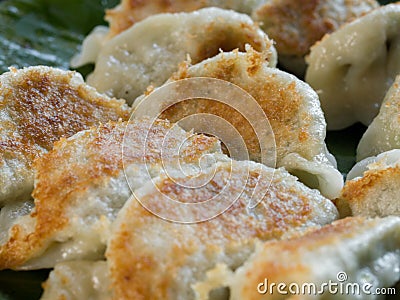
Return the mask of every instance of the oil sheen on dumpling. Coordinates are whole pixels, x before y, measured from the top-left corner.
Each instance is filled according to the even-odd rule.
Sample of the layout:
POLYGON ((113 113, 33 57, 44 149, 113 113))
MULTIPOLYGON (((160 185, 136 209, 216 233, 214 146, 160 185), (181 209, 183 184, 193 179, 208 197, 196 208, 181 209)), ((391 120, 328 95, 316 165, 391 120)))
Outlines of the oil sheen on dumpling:
POLYGON ((359 121, 368 126, 377 114, 382 101, 386 93, 400 71, 400 36, 399 32, 400 4, 390 4, 374 10, 350 23, 345 25, 333 33, 324 37, 321 42, 312 47, 308 60, 309 65, 306 75, 306 80, 319 94, 322 108, 325 114, 329 129, 341 129, 349 126, 359 121))
POLYGON ((311 46, 322 38, 325 34, 337 30, 340 26, 348 21, 358 17, 379 6, 378 2, 374 0, 322 0, 304 1, 282 0, 268 0, 252 12, 252 19, 261 23, 261 27, 275 43, 279 56, 279 62, 287 70, 299 75, 303 76, 306 68, 304 57, 309 51, 311 46))
POLYGON ((184 61, 189 57, 194 64, 217 54, 221 49, 228 51, 238 48, 244 50, 246 44, 249 44, 257 50, 265 52, 270 66, 276 66, 276 52, 271 41, 248 16, 231 11, 214 8, 206 8, 190 13, 161 14, 150 17, 136 24, 117 36, 104 43, 97 58, 94 71, 86 81, 100 91, 112 96, 123 98, 130 102, 143 93, 151 85, 157 86, 162 84, 178 69, 178 64, 184 61))
MULTIPOLYGON (((224 80, 233 83, 248 92, 260 105, 268 119, 275 137, 277 160, 277 167, 284 167, 293 174, 299 177, 301 181, 314 188, 318 188, 327 198, 334 198, 338 196, 343 185, 343 177, 336 168, 335 158, 327 151, 325 143, 326 125, 317 95, 307 84, 288 73, 270 67, 261 54, 249 48, 246 53, 235 51, 221 54, 190 67, 182 67, 172 78, 169 82, 181 79, 197 77, 210 77, 224 80)), ((162 117, 175 122, 195 113, 207 113, 219 116, 230 122, 243 138, 249 151, 249 156, 251 160, 260 162, 260 143, 249 122, 239 112, 225 104, 210 100, 202 99, 194 99, 176 104, 162 113, 162 117)), ((191 128, 189 123, 184 129, 196 128, 195 123, 191 128)), ((140 102, 142 98, 138 98, 134 105, 140 102)), ((266 144, 271 141, 260 141, 266 144)), ((184 94, 185 90, 177 92, 184 94)))
POLYGON ((30 198, 30 194, 33 188, 33 161, 52 148, 54 142, 63 137, 71 136, 79 131, 109 120, 128 119, 130 115, 130 111, 124 101, 113 99, 98 93, 92 88, 86 85, 79 73, 41 66, 18 69, 12 68, 7 72, 0 75, 0 206, 13 201, 24 201, 30 198))
MULTIPOLYGON (((225 212, 205 222, 190 224, 180 224, 166 221, 149 212, 134 198, 130 199, 118 215, 106 254, 110 272, 112 291, 115 299, 166 299, 183 300, 196 299, 191 285, 204 278, 206 270, 218 263, 226 263, 230 268, 234 269, 241 265, 253 251, 256 240, 266 240, 283 237, 286 232, 320 224, 327 224, 337 218, 336 209, 330 201, 320 195, 317 191, 309 189, 282 169, 275 170, 250 161, 218 163, 212 172, 214 175, 208 183, 197 189, 185 188, 162 176, 155 180, 155 185, 147 185, 140 189, 135 194, 145 206, 153 211, 178 217, 183 215, 200 214, 207 214, 211 206, 220 204, 212 201, 192 212, 181 204, 179 208, 167 201, 168 197, 183 203, 202 203, 223 192, 229 202, 230 196, 237 195, 239 190, 243 190, 239 197, 225 212), (248 203, 255 198, 262 201, 254 208, 249 208, 248 203), (260 186, 269 187, 265 195, 257 192, 260 186)), ((208 171, 195 178, 200 182, 209 177, 208 171)))
MULTIPOLYGON (((13 225, 0 241, 0 269, 33 269, 53 267, 59 261, 82 259, 98 259, 103 256, 110 225, 119 210, 131 194, 131 190, 142 185, 153 176, 157 176, 166 165, 177 166, 177 160, 190 169, 195 167, 203 155, 209 153, 221 153, 219 141, 215 138, 189 133, 166 121, 157 120, 154 124, 147 119, 128 122, 109 123, 84 131, 80 132, 68 139, 63 139, 55 143, 54 149, 35 162, 35 187, 33 193, 35 207, 30 214, 15 219, 13 225), (125 176, 130 179, 129 186, 125 176)), ((203 158, 202 163, 208 163, 203 158)))
MULTIPOLYGON (((376 293, 378 288, 388 288, 394 285, 400 278, 400 219, 396 217, 369 219, 353 217, 340 220, 299 237, 281 241, 271 241, 260 245, 252 256, 243 266, 238 269, 232 277, 225 280, 225 284, 230 288, 230 299, 234 300, 251 299, 351 299, 382 299, 376 293), (279 293, 277 289, 280 282, 283 293, 279 293), (303 287, 311 293, 301 293, 303 287), (330 281, 333 283, 330 290, 327 285, 330 281), (310 297, 303 297, 298 295, 313 295, 310 297), (325 293, 318 293, 323 287, 325 293), (341 284, 345 292, 341 293, 341 284), (358 284, 359 290, 354 286, 358 284)), ((223 276, 220 271, 218 278, 222 281, 223 276)))
POLYGON ((188 12, 211 6, 227 9, 231 9, 243 13, 250 14, 257 7, 266 0, 182 0, 171 0, 167 1, 163 0, 145 0, 140 1, 122 0, 118 6, 112 9, 106 11, 106 15, 105 19, 109 22, 110 30, 109 37, 112 37, 131 27, 134 24, 150 16, 161 13, 188 12))
POLYGON ((357 160, 361 160, 368 157, 374 156, 386 151, 393 149, 400 148, 400 76, 398 76, 386 95, 382 104, 378 115, 374 119, 361 139, 357 149, 357 160))
POLYGON ((393 215, 400 216, 400 201, 399 197, 400 193, 400 149, 396 149, 382 153, 375 157, 369 157, 357 163, 349 173, 347 180, 339 198, 336 202, 342 216, 351 215, 358 216, 358 215, 371 217, 380 216, 380 217, 393 215))

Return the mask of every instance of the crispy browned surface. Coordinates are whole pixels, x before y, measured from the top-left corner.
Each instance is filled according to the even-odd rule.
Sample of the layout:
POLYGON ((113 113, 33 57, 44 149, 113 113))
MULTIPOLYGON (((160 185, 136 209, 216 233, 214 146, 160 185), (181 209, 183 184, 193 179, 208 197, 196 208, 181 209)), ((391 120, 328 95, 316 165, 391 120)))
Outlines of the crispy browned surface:
MULTIPOLYGON (((245 206, 261 173, 266 175, 260 185, 267 185, 273 171, 251 167, 249 179, 246 184, 242 186, 245 164, 231 174, 226 165, 221 165, 210 182, 200 189, 190 190, 177 185, 165 178, 156 182, 158 190, 163 191, 164 195, 180 202, 202 202, 216 195, 224 188, 231 194, 244 187, 244 191, 240 198, 224 213, 208 221, 194 224, 179 224, 165 221, 148 212, 134 198, 127 203, 116 222, 115 231, 107 251, 107 256, 110 266, 114 299, 173 299, 177 295, 182 299, 192 299, 193 295, 189 291, 191 282, 203 276, 206 270, 213 267, 218 262, 225 262, 233 269, 244 261, 255 244, 256 239, 267 240, 280 237, 288 230, 310 225, 317 214, 326 214, 316 208, 317 194, 312 195, 284 171, 276 170, 269 189, 259 206, 251 212, 245 206), (184 273, 184 269, 190 273, 184 273)), ((154 190, 139 199, 154 211, 180 215, 188 211, 169 204, 154 190)), ((207 206, 203 206, 197 214, 207 213, 207 206)), ((329 222, 334 214, 330 216, 323 220, 329 222)))
MULTIPOLYGON (((24 224, 18 224, 12 227, 8 240, 0 249, 0 269, 9 268, 15 268, 32 258, 41 254, 56 235, 74 221, 71 217, 71 209, 80 205, 84 205, 85 198, 90 196, 88 191, 109 185, 110 178, 115 177, 122 171, 123 167, 132 163, 138 163, 161 164, 160 150, 166 133, 173 126, 167 121, 157 120, 148 132, 149 120, 141 120, 132 122, 109 123, 80 133, 71 139, 63 139, 55 143, 54 149, 36 161, 35 166, 36 174, 33 195, 35 202, 35 209, 30 215, 33 226, 29 225, 24 229, 24 224), (147 150, 145 155, 142 148, 142 141, 146 139, 147 150), (124 148, 124 161, 121 155, 124 148), (123 149, 123 140, 126 145, 123 149)), ((181 154, 184 162, 191 162, 199 159, 204 151, 215 148, 218 143, 216 139, 199 135, 192 137, 187 149, 181 154)), ((166 164, 171 157, 178 155, 177 153, 168 153, 175 149, 164 149, 167 153, 164 157, 166 164)), ((182 136, 175 136, 176 141, 180 141, 186 137, 184 131, 182 136)))
MULTIPOLYGON (((311 231, 305 235, 286 240, 267 242, 260 247, 257 252, 246 264, 235 282, 241 285, 239 289, 240 293, 235 299, 263 299, 264 296, 257 292, 256 285, 268 279, 268 283, 278 283, 283 282, 288 285, 294 282, 300 285, 305 282, 313 282, 317 285, 327 277, 336 280, 337 270, 328 271, 332 264, 323 265, 324 258, 329 261, 337 259, 337 263, 342 265, 341 272, 345 272, 351 276, 365 266, 369 266, 385 254, 390 253, 396 247, 395 243, 385 242, 398 225, 398 219, 369 219, 358 217, 352 217, 336 221, 319 229, 311 231), (357 249, 351 249, 352 253, 346 257, 346 251, 350 250, 346 243, 356 244, 357 240, 363 241, 357 249), (367 237, 371 230, 382 235, 374 236, 367 237), (322 262, 321 266, 315 265, 315 260, 322 262), (367 247, 372 249, 364 256, 367 247), (343 262, 347 259, 351 259, 348 263, 343 262), (387 249, 386 253, 380 249, 387 249), (329 269, 323 271, 324 267, 329 269), (358 251, 362 255, 357 255, 358 251), (329 257, 333 255, 338 257, 329 257)), ((280 299, 279 296, 270 295, 271 299, 280 299)), ((326 293, 326 298, 332 299, 326 293)))
POLYGON ((343 24, 377 7, 378 3, 374 0, 349 0, 345 1, 317 0, 300 0, 296 1, 288 0, 271 0, 256 10, 253 15, 254 19, 263 23, 262 27, 276 43, 276 47, 280 55, 302 56, 308 53, 311 46, 326 34, 339 28, 343 24))
POLYGON ((396 168, 390 168, 386 169, 372 172, 366 172, 362 178, 358 180, 351 180, 346 182, 344 187, 342 191, 341 198, 343 198, 350 202, 358 203, 364 199, 375 185, 381 183, 384 179, 387 176, 393 179, 396 178, 400 178, 400 171, 396 168))
MULTIPOLYGON (((312 0, 301 0, 297 1, 287 0, 271 0, 258 7, 248 7, 249 12, 254 9, 253 18, 262 23, 262 27, 275 42, 279 53, 283 55, 303 56, 308 53, 311 46, 326 34, 337 29, 343 24, 379 6, 376 0, 348 0, 344 1, 312 0)), ((110 24, 110 30, 109 37, 114 36, 128 28, 132 25, 152 15, 160 13, 187 12, 214 5, 222 8, 233 9, 238 9, 238 4, 231 1, 189 0, 158 0, 154 1, 142 0, 123 0, 117 7, 106 12, 106 19, 110 24)))
POLYGON ((141 21, 147 17, 158 13, 175 12, 189 12, 209 6, 209 0, 143 0, 122 0, 119 6, 106 11, 106 19, 110 24, 110 30, 109 37, 112 37, 125 30, 135 23, 141 21))
POLYGON ((0 76, 0 166, 3 170, 4 175, 0 174, 0 201, 6 201, 21 197, 29 198, 33 178, 32 164, 35 159, 51 149, 54 142, 63 137, 68 137, 82 130, 103 122, 122 120, 127 120, 130 115, 130 110, 123 100, 116 100, 100 94, 84 83, 82 79, 75 73, 42 66, 20 69, 14 69, 0 76))
MULTIPOLYGON (((7 107, 17 126, 17 131, 24 141, 31 142, 47 150, 51 149, 53 143, 61 137, 67 137, 92 125, 111 120, 125 119, 129 118, 129 111, 123 108, 121 101, 112 100, 95 93, 83 84, 76 86, 71 86, 72 72, 54 72, 50 69, 32 68, 22 76, 15 75, 15 80, 11 79, 6 85, 2 84, 1 93, 4 98, 2 107, 7 107)), ((15 70, 11 73, 17 73, 22 71, 15 70)))
POLYGON ((367 216, 373 217, 378 216, 399 215, 399 205, 398 199, 395 199, 398 193, 398 182, 400 182, 400 168, 396 166, 380 169, 369 170, 364 173, 362 177, 347 181, 337 202, 344 207, 338 207, 342 214, 349 214, 367 216))
MULTIPOLYGON (((183 66, 171 79, 176 80, 185 78, 205 76, 224 80, 236 84, 254 97, 264 111, 269 121, 275 137, 276 147, 278 160, 291 152, 297 152, 310 160, 314 154, 309 149, 318 144, 319 132, 322 122, 319 116, 312 115, 321 109, 316 107, 311 108, 314 104, 308 99, 309 95, 301 91, 295 79, 267 70, 261 54, 255 51, 250 51, 244 56, 229 56, 213 59, 204 63, 204 67, 195 69, 188 69, 183 66)), ((260 147, 258 139, 250 123, 236 110, 222 103, 210 100, 196 99, 180 102, 162 113, 162 117, 175 122, 194 113, 208 113, 219 116, 229 121, 239 132, 243 138, 248 148, 250 159, 260 162, 260 147)))

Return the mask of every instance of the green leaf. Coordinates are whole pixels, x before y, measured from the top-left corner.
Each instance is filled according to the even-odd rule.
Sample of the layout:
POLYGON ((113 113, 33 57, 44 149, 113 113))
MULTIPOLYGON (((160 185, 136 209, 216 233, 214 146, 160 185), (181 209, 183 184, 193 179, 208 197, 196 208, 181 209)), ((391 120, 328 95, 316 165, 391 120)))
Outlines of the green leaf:
POLYGON ((113 7, 120 1, 114 0, 91 1, 69 0, 36 0, 8 0, 0 3, 0 43, 0 73, 5 72, 11 66, 21 67, 41 64, 68 69, 71 57, 77 53, 85 35, 91 31, 95 25, 104 24, 103 16, 105 8, 113 7))

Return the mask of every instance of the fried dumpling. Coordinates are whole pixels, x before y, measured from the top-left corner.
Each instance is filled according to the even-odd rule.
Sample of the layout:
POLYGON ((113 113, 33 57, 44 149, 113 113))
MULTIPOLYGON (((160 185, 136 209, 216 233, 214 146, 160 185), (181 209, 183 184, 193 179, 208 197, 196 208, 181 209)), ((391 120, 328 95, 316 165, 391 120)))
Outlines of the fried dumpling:
POLYGON ((110 224, 133 190, 160 173, 166 166, 181 167, 187 172, 195 171, 200 159, 203 165, 208 163, 205 154, 221 153, 219 141, 215 138, 198 135, 186 132, 179 127, 166 121, 157 120, 153 123, 150 119, 143 119, 128 122, 108 123, 76 134, 70 138, 61 140, 55 143, 54 149, 35 162, 35 187, 33 193, 35 207, 29 215, 16 218, 10 229, 1 236, 0 247, 0 269, 32 269, 53 267, 59 261, 82 259, 99 259, 103 256, 110 224))
POLYGON ((349 173, 347 180, 339 198, 336 202, 342 216, 348 215, 373 217, 378 216, 380 217, 394 215, 400 216, 400 202, 399 198, 400 192, 400 149, 396 149, 382 153, 375 157, 369 157, 357 163, 349 173))
POLYGON ((112 9, 106 11, 106 19, 109 23, 110 29, 109 37, 112 37, 131 27, 134 24, 152 15, 162 13, 185 12, 189 12, 203 8, 212 6, 226 9, 230 9, 250 15, 254 8, 258 7, 262 3, 266 1, 264 0, 193 0, 174 0, 170 1, 160 0, 135 1, 127 0, 122 0, 118 6, 112 9))
MULTIPOLYGON (((283 238, 289 232, 293 234, 311 227, 330 223, 337 218, 337 211, 332 203, 320 195, 318 191, 309 189, 283 169, 272 169, 260 164, 248 161, 217 162, 215 168, 205 169, 196 177, 176 177, 179 183, 162 175, 135 191, 134 196, 127 202, 119 213, 113 227, 106 254, 108 267, 99 267, 103 262, 96 263, 84 262, 84 267, 89 266, 84 275, 76 262, 67 262, 57 265, 45 285, 44 299, 58 299, 67 295, 93 295, 95 300, 99 296, 99 287, 109 287, 108 292, 116 299, 196 299, 192 284, 205 279, 205 272, 219 263, 224 263, 234 269, 241 265, 254 250, 256 241, 283 238), (68 284, 69 278, 82 278, 97 278, 102 277, 100 285, 93 279, 90 285, 68 284), (221 203, 228 209, 214 217, 208 213, 221 203), (181 221, 195 221, 199 216, 209 218, 208 221, 186 224, 181 221), (109 279, 103 277, 108 272, 109 279), (259 205, 248 206, 252 203, 259 205)), ((215 291, 213 299, 220 299, 224 294, 225 290, 215 291)))
POLYGON ((161 14, 150 17, 136 24, 117 36, 104 43, 96 60, 94 72, 88 77, 87 82, 99 90, 111 96, 121 97, 130 102, 143 93, 150 85, 157 86, 163 84, 178 68, 178 64, 186 60, 189 55, 192 62, 196 63, 219 53, 221 49, 227 51, 237 49, 244 50, 246 43, 250 45, 260 52, 264 52, 270 66, 276 66, 276 51, 266 34, 246 15, 216 8, 206 8, 190 13, 161 14))
POLYGON ((338 0, 296 1, 288 0, 269 0, 253 11, 252 16, 253 20, 261 22, 261 27, 276 44, 275 45, 279 55, 279 62, 285 69, 298 75, 304 76, 306 65, 303 57, 309 52, 311 46, 322 38, 325 34, 337 30, 341 25, 366 13, 379 6, 378 2, 374 0, 352 0, 348 1, 338 0))
MULTIPOLYGON (((343 185, 343 177, 336 168, 335 158, 327 151, 325 143, 326 125, 317 95, 307 84, 290 74, 268 66, 268 62, 264 62, 262 54, 249 48, 246 53, 235 51, 221 54, 192 66, 182 66, 166 85, 177 80, 199 77, 208 77, 225 80, 238 86, 250 94, 258 103, 269 122, 274 135, 276 145, 277 167, 282 166, 313 188, 318 188, 327 198, 334 198, 338 196, 343 185)), ((254 133, 251 122, 264 120, 250 120, 243 116, 241 112, 232 107, 216 101, 198 98, 178 103, 162 111, 162 117, 176 122, 190 115, 202 113, 212 114, 221 117, 231 123, 243 138, 247 146, 250 159, 260 162, 260 144, 271 144, 271 140, 258 141, 258 136, 254 133)), ((186 99, 187 89, 183 87, 182 91, 176 91, 180 99, 186 99)), ((196 127, 196 118, 194 124, 188 123, 183 127, 187 130, 196 127)), ((143 105, 142 98, 135 100, 134 106, 143 105)), ((223 89, 220 93, 226 93, 223 89)), ((160 90, 165 87, 161 85, 160 90)))
POLYGON ((9 71, 0 75, 0 205, 19 200, 24 201, 30 198, 33 187, 33 161, 51 149, 54 142, 63 137, 68 137, 82 130, 109 120, 117 121, 121 119, 126 120, 130 117, 130 111, 123 100, 112 99, 98 93, 92 88, 86 85, 80 75, 76 73, 43 66, 38 66, 18 70, 13 68, 9 71))
POLYGON ((324 34, 338 29, 340 25, 363 14, 379 6, 378 2, 374 0, 357 0, 345 1, 341 0, 331 1, 324 0, 314 1, 300 1, 252 0, 248 1, 238 0, 221 1, 217 0, 206 0, 202 1, 192 0, 176 0, 166 2, 162 0, 137 2, 124 0, 116 7, 106 12, 106 19, 111 26, 106 38, 110 38, 120 33, 136 23, 154 14, 170 12, 188 12, 211 6, 233 10, 250 15, 256 22, 260 22, 262 29, 275 41, 278 50, 280 63, 284 65, 287 69, 299 75, 305 72, 305 67, 304 57, 314 43, 322 38, 324 34))
POLYGON ((361 160, 368 157, 374 156, 393 149, 400 148, 400 117, 399 119, 400 111, 400 76, 397 76, 395 81, 387 93, 382 104, 378 115, 374 119, 361 139, 357 149, 357 160, 361 160))
POLYGON ((243 263, 253 250, 256 240, 268 240, 274 238, 280 238, 289 231, 299 231, 309 226, 331 223, 337 216, 336 209, 330 201, 320 195, 318 191, 309 189, 282 169, 275 170, 249 161, 237 162, 217 163, 215 169, 205 171, 195 178, 182 178, 180 185, 162 175, 153 182, 136 191, 135 197, 129 200, 118 215, 106 254, 110 272, 112 292, 115 299, 151 299, 158 298, 180 300, 196 299, 191 285, 205 277, 205 272, 218 263, 225 263, 233 270, 243 263), (195 220, 199 217, 210 217, 208 221, 188 224, 166 221, 165 219, 181 221, 182 216, 187 220, 195 220), (228 209, 214 217, 208 213, 221 203, 228 209), (196 185, 200 188, 186 188, 185 185, 196 185), (206 184, 202 184, 205 178, 209 179, 206 184), (250 203, 259 203, 254 208, 250 203))
POLYGON ((400 18, 400 4, 395 3, 383 6, 343 26, 332 34, 326 36, 318 43, 312 47, 308 60, 309 65, 306 75, 306 80, 319 94, 322 108, 325 114, 329 129, 342 129, 359 121, 368 126, 378 112, 382 101, 386 93, 392 84, 395 78, 400 72, 400 63, 398 59, 400 48, 399 22, 400 18))
MULTIPOLYGON (((305 234, 292 236, 288 239, 268 241, 263 243, 256 243, 255 250, 242 266, 233 271, 225 264, 216 264, 214 268, 207 271, 207 275, 192 285, 198 299, 233 299, 280 299, 292 296, 307 294, 313 295, 313 299, 337 299, 340 284, 347 292, 344 299, 376 299, 376 288, 391 287, 400 278, 399 269, 400 264, 399 245, 400 220, 396 217, 369 219, 355 217, 343 219, 318 229, 310 228, 305 234), (326 285, 332 283, 331 295, 326 285), (276 288, 282 282, 281 294, 276 288), (325 293, 318 292, 325 287, 325 293), (303 288, 307 291, 301 294, 303 288)), ((85 299, 80 297, 90 295, 94 299, 107 299, 111 293, 110 280, 103 275, 109 273, 105 262, 90 263, 82 261, 83 269, 90 267, 83 275, 77 263, 68 262, 56 266, 45 286, 45 292, 42 299, 85 299), (70 284, 73 278, 83 278, 89 284, 80 286, 70 284), (105 298, 98 291, 108 287, 105 298), (89 283, 87 278, 93 278, 89 283)))
POLYGON ((238 269, 232 277, 225 280, 225 284, 230 290, 230 300, 245 299, 336 299, 356 299, 380 299, 376 293, 378 288, 393 286, 400 278, 400 219, 396 217, 369 219, 353 217, 340 220, 299 237, 281 241, 271 241, 260 245, 252 256, 243 266, 238 269), (282 294, 278 292, 277 287, 281 283, 282 294), (327 286, 331 282, 337 285, 331 285, 332 289, 327 286), (304 286, 308 292, 302 293, 304 286), (298 295, 311 295, 304 298, 298 295), (323 288, 325 293, 319 293, 323 288))

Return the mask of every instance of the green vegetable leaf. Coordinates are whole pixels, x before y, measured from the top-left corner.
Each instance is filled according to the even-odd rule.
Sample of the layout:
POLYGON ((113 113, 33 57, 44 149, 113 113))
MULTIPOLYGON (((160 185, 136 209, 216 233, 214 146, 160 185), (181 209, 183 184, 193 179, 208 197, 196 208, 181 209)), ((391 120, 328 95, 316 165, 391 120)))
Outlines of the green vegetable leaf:
POLYGON ((0 56, 0 73, 5 72, 11 66, 21 67, 41 64, 68 69, 71 57, 77 53, 85 35, 91 31, 95 25, 104 24, 104 10, 119 3, 117 0, 87 1, 75 0, 7 0, 0 3, 0 56))

